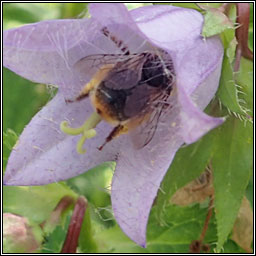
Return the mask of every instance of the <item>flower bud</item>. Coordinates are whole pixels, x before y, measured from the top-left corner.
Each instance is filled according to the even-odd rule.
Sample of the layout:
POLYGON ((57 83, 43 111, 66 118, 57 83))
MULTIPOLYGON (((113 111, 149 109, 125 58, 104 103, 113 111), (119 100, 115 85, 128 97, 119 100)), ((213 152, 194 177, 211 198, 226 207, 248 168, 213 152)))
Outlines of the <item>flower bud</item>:
POLYGON ((26 218, 21 216, 10 213, 4 213, 3 216, 3 253, 31 253, 36 251, 40 246, 42 239, 42 232, 39 226, 31 226, 26 218))

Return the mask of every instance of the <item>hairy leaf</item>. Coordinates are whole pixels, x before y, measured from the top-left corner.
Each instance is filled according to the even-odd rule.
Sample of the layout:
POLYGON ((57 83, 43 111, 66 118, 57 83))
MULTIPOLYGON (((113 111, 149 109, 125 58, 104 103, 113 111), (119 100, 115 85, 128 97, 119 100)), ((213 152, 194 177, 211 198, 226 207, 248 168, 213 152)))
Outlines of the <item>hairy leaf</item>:
POLYGON ((21 187, 15 186, 4 186, 3 191, 4 196, 3 199, 3 208, 4 212, 9 212, 21 215, 26 217, 36 223, 41 223, 47 218, 48 218, 51 212, 55 207, 59 201, 62 197, 68 195, 72 197, 76 198, 77 196, 72 190, 63 183, 56 183, 43 186, 37 186, 29 187, 25 186, 21 187))
POLYGON ((45 241, 43 244, 42 248, 41 253, 60 253, 61 250, 67 233, 69 224, 70 222, 71 216, 69 215, 65 220, 65 221, 64 225, 58 225, 50 234, 45 237, 45 241))
POLYGON ((202 36, 207 37, 213 36, 221 33, 227 29, 231 29, 233 28, 233 24, 225 14, 219 10, 215 8, 209 8, 209 6, 206 10, 206 13, 204 19, 204 25, 202 33, 202 36))
POLYGON ((244 114, 241 109, 238 103, 238 97, 237 92, 236 83, 234 79, 234 75, 232 65, 229 60, 230 59, 226 56, 225 55, 223 62, 222 69, 222 73, 220 81, 220 85, 217 94, 222 104, 228 108, 229 110, 243 115, 244 114))
MULTIPOLYGON (((182 207, 171 205, 166 208, 165 214, 163 216, 163 220, 166 224, 162 227, 155 216, 157 208, 152 209, 147 232, 147 246, 145 249, 138 246, 128 238, 123 233, 118 226, 112 228, 96 234, 96 240, 99 241, 101 251, 115 253, 160 253, 158 252, 167 253, 189 253, 189 246, 192 241, 199 238, 204 222, 207 211, 207 208, 202 208, 198 205, 194 205, 193 207, 182 207)), ((206 236, 205 242, 210 243, 216 240, 216 231, 213 217, 206 236)))
POLYGON ((218 128, 218 137, 215 139, 217 144, 215 153, 213 156, 212 162, 214 179, 215 197, 215 207, 217 223, 218 239, 218 244, 217 249, 219 252, 233 227, 238 211, 252 172, 253 156, 253 135, 251 122, 244 126, 244 123, 237 119, 230 118, 225 124, 218 128))
POLYGON ((211 156, 213 148, 214 140, 214 133, 210 132, 197 142, 193 144, 186 147, 180 149, 177 153, 172 164, 167 173, 162 183, 160 191, 159 191, 156 203, 158 208, 158 213, 160 217, 163 212, 164 208, 176 190, 182 187, 199 176, 204 170, 211 156))
POLYGON ((244 58, 241 58, 240 67, 239 72, 236 74, 235 79, 236 77, 238 96, 241 108, 243 108, 245 112, 247 112, 252 118, 253 112, 253 88, 254 90, 253 83, 253 62, 244 58))

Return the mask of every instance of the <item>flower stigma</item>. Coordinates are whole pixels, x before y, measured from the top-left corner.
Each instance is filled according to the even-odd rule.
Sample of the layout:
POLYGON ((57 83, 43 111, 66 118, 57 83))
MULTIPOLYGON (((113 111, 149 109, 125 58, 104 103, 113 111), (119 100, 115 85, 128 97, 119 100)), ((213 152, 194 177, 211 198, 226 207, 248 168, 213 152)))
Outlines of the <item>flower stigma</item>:
POLYGON ((67 121, 62 121, 60 125, 60 128, 62 132, 68 135, 72 135, 73 136, 77 135, 82 134, 82 136, 78 142, 77 141, 76 149, 79 154, 83 154, 86 153, 86 149, 83 149, 83 146, 87 138, 88 139, 95 137, 97 133, 95 129, 94 129, 97 125, 102 120, 100 116, 95 112, 93 112, 90 116, 81 126, 77 128, 73 128, 69 126, 67 121))

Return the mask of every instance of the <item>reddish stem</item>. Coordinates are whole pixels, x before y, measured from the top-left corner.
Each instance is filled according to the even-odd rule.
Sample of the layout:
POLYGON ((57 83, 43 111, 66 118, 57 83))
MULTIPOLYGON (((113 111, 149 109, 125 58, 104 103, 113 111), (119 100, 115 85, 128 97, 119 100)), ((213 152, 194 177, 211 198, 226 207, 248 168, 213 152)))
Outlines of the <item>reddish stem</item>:
POLYGON ((205 221, 203 229, 201 234, 199 240, 195 240, 191 242, 190 247, 190 251, 188 252, 192 253, 209 252, 210 250, 210 249, 209 245, 205 244, 203 244, 204 239, 206 234, 206 232, 208 229, 209 224, 212 214, 213 203, 214 201, 213 196, 210 196, 210 201, 208 207, 208 212, 205 221))
POLYGON ((251 50, 249 49, 248 44, 248 34, 250 18, 250 4, 248 3, 236 3, 237 13, 237 22, 239 26, 236 30, 236 36, 238 44, 237 46, 236 53, 236 57, 234 66, 234 70, 235 72, 239 70, 240 64, 240 60, 242 56, 248 59, 253 60, 253 54, 251 50))
POLYGON ((200 253, 201 251, 202 244, 201 243, 199 240, 196 240, 191 242, 190 247, 189 253, 200 253))
POLYGON ((76 202, 74 209, 69 226, 67 234, 61 253, 76 253, 76 251, 78 244, 79 235, 81 230, 82 224, 84 217, 85 212, 88 204, 87 205, 87 200, 82 196, 80 196, 76 202))
POLYGON ((47 226, 50 225, 51 227, 54 226, 58 225, 59 222, 62 214, 64 211, 74 203, 74 199, 72 197, 68 196, 64 196, 59 202, 55 208, 52 212, 49 218, 41 224, 40 225, 43 229, 47 224, 47 226))
POLYGON ((203 229, 201 234, 200 237, 199 241, 202 242, 203 242, 204 238, 205 238, 206 232, 208 228, 209 223, 212 215, 213 204, 214 198, 213 200, 213 196, 210 196, 210 201, 208 207, 208 211, 205 221, 203 229))

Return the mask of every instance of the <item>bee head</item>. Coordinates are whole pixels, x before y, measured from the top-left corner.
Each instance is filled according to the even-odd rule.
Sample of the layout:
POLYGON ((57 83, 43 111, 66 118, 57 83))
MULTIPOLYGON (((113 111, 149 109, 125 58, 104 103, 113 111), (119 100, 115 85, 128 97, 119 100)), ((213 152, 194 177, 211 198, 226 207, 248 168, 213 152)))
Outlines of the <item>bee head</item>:
POLYGON ((161 59, 158 55, 154 54, 150 54, 144 64, 142 69, 141 82, 142 83, 146 83, 150 86, 163 89, 168 87, 173 81, 172 82, 174 75, 174 71, 172 63, 169 59, 167 64, 165 61, 161 59))

